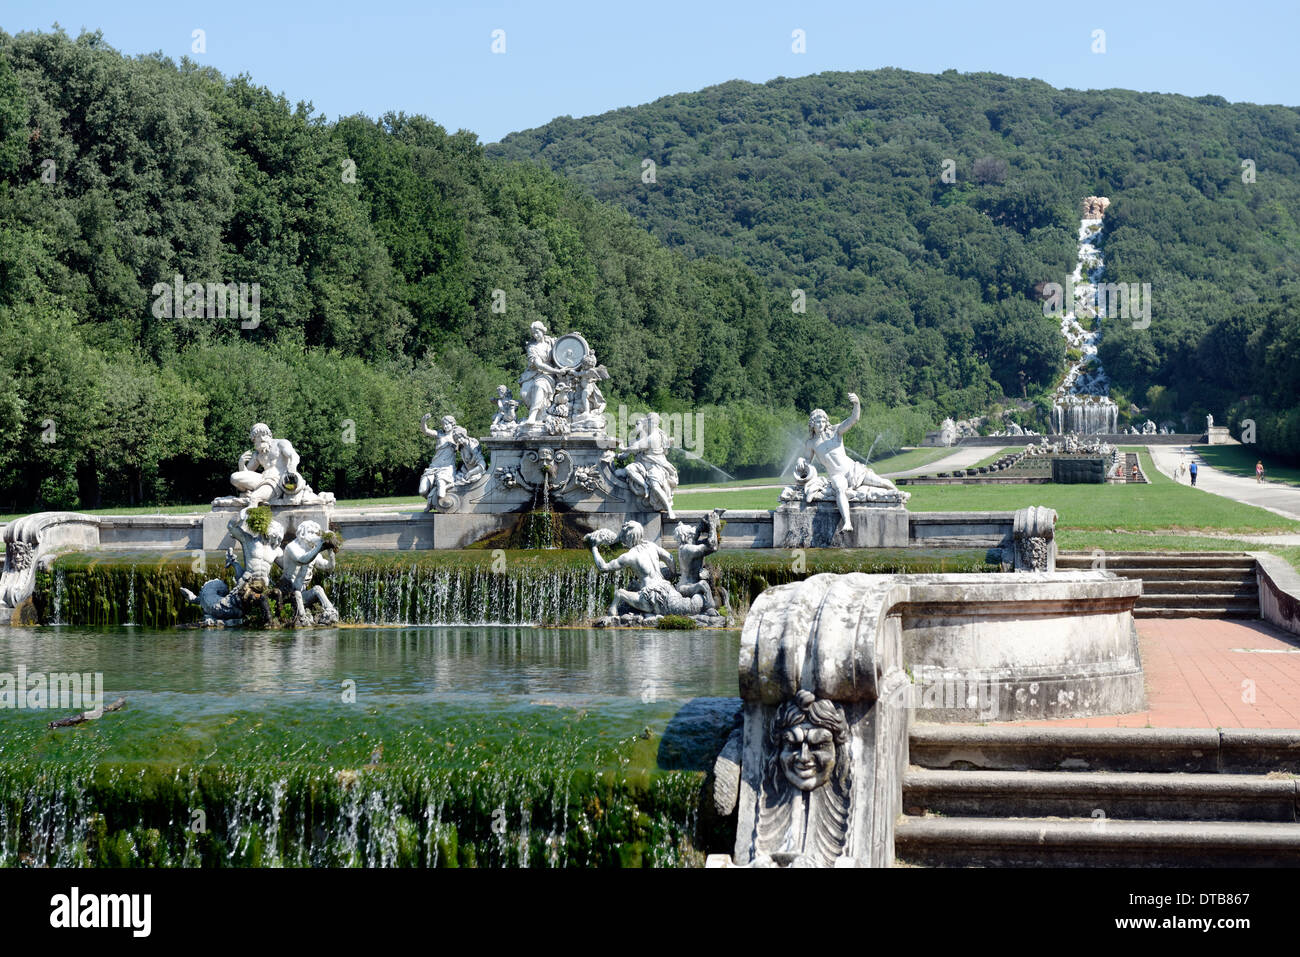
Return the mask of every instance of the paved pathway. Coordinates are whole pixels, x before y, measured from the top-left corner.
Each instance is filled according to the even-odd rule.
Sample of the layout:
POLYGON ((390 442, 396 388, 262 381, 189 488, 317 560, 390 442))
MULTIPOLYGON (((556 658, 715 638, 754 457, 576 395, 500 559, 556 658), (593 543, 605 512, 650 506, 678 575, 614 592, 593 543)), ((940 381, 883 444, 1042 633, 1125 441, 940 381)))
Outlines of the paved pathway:
POLYGON ((1300 729, 1300 639, 1259 620, 1191 619, 1140 619, 1138 627, 1146 681, 1149 710, 1125 715, 1049 721, 1015 722, 1022 725, 1072 727, 1260 728, 1300 729))
MULTIPOLYGON (((977 446, 961 446, 954 448, 952 453, 927 465, 906 470, 878 472, 882 477, 889 478, 908 477, 970 467, 977 463, 1002 451, 999 447, 977 446)), ((695 492, 752 489, 777 489, 784 488, 786 484, 736 485, 722 484, 699 485, 681 489, 678 494, 689 494, 695 492)))
POLYGON ((987 446, 959 446, 954 449, 953 453, 922 467, 894 472, 881 472, 882 476, 887 478, 910 477, 915 475, 932 474, 943 471, 951 471, 957 468, 967 468, 1002 451, 1000 448, 987 446))
POLYGON ((1259 484, 1252 478, 1230 475, 1205 463, 1195 446, 1149 446, 1148 450, 1157 468, 1168 477, 1175 477, 1180 460, 1185 456, 1189 466, 1192 461, 1198 462, 1197 488, 1247 504, 1257 506, 1291 519, 1300 520, 1300 488, 1283 484, 1266 482, 1259 484))

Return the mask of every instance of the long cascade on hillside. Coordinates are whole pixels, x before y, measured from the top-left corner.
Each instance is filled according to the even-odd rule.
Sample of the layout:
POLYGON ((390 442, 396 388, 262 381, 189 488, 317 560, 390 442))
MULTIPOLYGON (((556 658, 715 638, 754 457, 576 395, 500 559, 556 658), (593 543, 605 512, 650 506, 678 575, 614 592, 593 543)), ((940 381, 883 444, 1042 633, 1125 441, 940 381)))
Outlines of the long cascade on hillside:
POLYGON ((1078 351, 1079 357, 1072 361, 1056 391, 1051 424, 1057 434, 1077 433, 1082 434, 1116 433, 1118 427, 1118 407, 1109 397, 1109 380, 1102 366, 1098 351, 1105 308, 1099 289, 1105 268, 1104 259, 1097 245, 1104 227, 1104 215, 1110 201, 1107 197, 1089 196, 1084 199, 1078 235, 1078 256, 1067 290, 1072 290, 1069 301, 1062 303, 1061 332, 1069 349, 1078 351), (1079 317, 1089 321, 1091 328, 1086 330, 1079 317))

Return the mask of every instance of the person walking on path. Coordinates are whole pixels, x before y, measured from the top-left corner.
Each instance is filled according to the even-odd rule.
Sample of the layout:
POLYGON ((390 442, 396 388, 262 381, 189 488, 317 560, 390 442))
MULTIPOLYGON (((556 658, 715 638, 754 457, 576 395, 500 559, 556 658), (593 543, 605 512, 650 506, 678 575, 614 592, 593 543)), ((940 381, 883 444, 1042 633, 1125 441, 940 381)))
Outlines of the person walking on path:
POLYGON ((1264 468, 1262 464, 1262 460, 1258 460, 1255 468, 1255 472, 1258 485, 1263 483, 1264 468))
POLYGON ((1192 461, 1190 464, 1190 483, 1194 488, 1196 485, 1198 466, 1196 462, 1192 461))

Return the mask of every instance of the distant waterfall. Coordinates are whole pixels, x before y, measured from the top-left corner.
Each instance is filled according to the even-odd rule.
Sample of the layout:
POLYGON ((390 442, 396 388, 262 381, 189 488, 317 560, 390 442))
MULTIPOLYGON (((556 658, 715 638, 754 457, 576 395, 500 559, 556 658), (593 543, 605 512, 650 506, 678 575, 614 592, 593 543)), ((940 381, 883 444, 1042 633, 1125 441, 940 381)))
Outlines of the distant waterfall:
POLYGON ((1098 286, 1104 273, 1104 258, 1096 245, 1102 231, 1104 214, 1110 199, 1090 195, 1083 200, 1083 215, 1080 221, 1077 262, 1067 287, 1070 291, 1061 320, 1061 333, 1069 349, 1078 351, 1079 357, 1073 360, 1057 389, 1053 408, 1052 425, 1057 434, 1077 433, 1085 435, 1116 432, 1118 428, 1118 407, 1109 397, 1109 381, 1102 367, 1098 349, 1101 333, 1101 320, 1105 318, 1098 295, 1098 286), (1079 315, 1093 320, 1094 329, 1087 331, 1079 321, 1079 315))

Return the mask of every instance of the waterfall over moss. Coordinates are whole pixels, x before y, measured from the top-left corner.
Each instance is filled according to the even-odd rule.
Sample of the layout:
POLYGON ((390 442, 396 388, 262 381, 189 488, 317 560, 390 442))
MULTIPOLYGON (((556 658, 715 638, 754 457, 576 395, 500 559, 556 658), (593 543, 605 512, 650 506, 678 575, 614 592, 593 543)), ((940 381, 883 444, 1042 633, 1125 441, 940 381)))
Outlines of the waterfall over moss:
MULTIPOLYGON (((320 578, 345 623, 359 624, 464 624, 468 623, 567 624, 593 620, 603 616, 615 589, 615 578, 597 572, 586 549, 466 550, 454 551, 341 551, 337 570, 320 578)), ((198 608, 186 605, 179 593, 182 586, 197 592, 206 578, 221 577, 234 584, 221 553, 170 553, 134 552, 68 553, 38 575, 35 600, 41 622, 80 625, 134 624, 149 627, 167 627, 199 620, 198 608)), ((741 549, 717 552, 708 559, 718 585, 725 589, 733 612, 741 615, 764 588, 824 572, 980 572, 997 570, 983 549, 809 549, 803 550, 741 549)))

